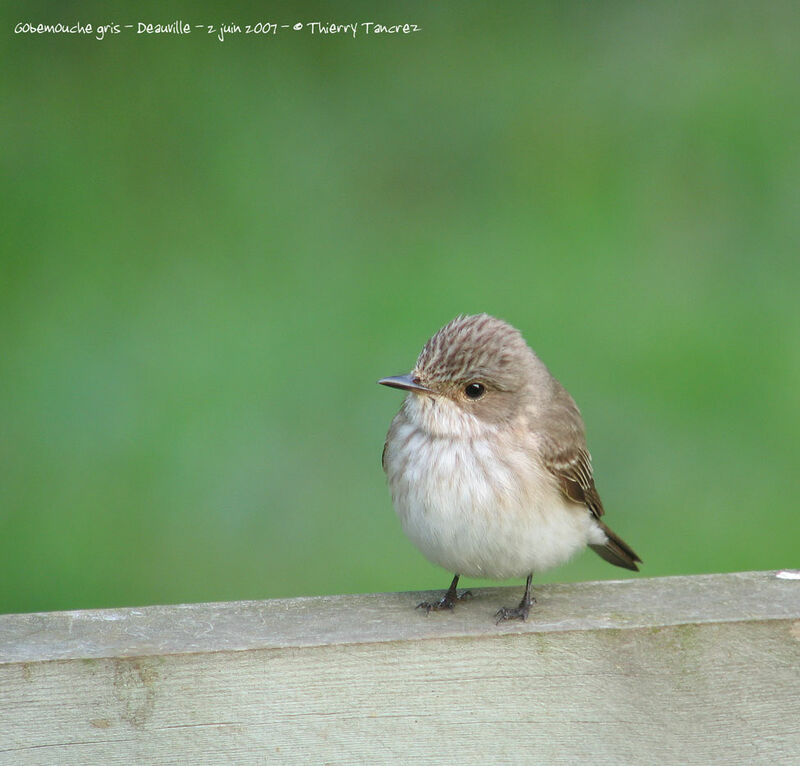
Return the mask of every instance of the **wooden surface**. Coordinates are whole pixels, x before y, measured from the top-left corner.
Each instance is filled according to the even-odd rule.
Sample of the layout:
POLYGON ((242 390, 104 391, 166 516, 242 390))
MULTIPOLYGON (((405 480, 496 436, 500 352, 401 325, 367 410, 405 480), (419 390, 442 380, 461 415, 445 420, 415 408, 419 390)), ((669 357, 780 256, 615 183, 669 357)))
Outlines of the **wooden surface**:
POLYGON ((496 608, 518 602, 522 588, 485 589, 451 613, 424 614, 413 606, 431 593, 401 593, 0 616, 0 764, 304 764, 308 763, 535 764, 800 764, 800 580, 778 577, 775 571, 541 586, 529 622, 493 625, 496 608))

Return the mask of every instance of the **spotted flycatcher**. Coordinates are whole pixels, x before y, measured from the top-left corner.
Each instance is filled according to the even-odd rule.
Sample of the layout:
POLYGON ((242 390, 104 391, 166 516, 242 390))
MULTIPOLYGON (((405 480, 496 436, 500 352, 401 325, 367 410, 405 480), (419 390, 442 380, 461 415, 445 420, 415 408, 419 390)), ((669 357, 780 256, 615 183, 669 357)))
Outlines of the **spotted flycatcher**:
POLYGON ((638 555, 601 520, 604 510, 595 486, 582 417, 573 399, 528 346, 517 329, 491 315, 457 316, 427 341, 411 374, 381 379, 378 383, 409 391, 388 432, 382 458, 394 504, 406 534, 428 559, 455 574, 451 584, 441 601, 418 605, 427 611, 451 608, 469 593, 456 594, 460 575, 498 579, 527 577, 524 596, 518 607, 502 607, 496 614, 497 621, 527 618, 532 601, 532 575, 562 564, 587 545, 611 564, 637 571, 638 555))

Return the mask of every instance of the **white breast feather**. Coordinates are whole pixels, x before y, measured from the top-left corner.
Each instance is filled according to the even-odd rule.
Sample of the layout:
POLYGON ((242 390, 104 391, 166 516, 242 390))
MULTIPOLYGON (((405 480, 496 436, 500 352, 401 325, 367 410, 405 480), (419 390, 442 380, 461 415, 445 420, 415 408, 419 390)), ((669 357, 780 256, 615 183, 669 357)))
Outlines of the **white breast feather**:
POLYGON ((404 405, 407 419, 397 428, 386 452, 386 468, 394 504, 406 533, 428 559, 455 574, 496 579, 519 578, 557 566, 602 534, 586 507, 566 500, 554 480, 529 449, 516 448, 506 439, 500 461, 496 458, 498 433, 490 424, 484 423, 446 399, 410 396, 404 405))

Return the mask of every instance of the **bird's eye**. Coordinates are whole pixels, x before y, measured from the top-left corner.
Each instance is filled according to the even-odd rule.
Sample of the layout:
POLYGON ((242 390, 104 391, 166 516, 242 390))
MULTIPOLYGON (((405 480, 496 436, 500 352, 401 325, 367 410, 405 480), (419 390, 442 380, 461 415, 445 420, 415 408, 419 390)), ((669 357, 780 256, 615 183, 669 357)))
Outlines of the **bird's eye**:
POLYGON ((469 384, 464 388, 464 392, 467 397, 474 400, 482 397, 485 393, 485 386, 478 382, 474 382, 469 384))

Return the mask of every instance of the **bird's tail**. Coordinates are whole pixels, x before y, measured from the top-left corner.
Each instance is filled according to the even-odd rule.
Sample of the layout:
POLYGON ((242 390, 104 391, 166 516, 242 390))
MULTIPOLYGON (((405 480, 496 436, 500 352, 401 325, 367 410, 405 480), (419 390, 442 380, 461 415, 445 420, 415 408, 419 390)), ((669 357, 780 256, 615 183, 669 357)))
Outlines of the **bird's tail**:
POLYGON ((597 525, 603 530, 607 537, 606 543, 598 544, 589 544, 590 548, 602 558, 613 565, 632 570, 638 571, 637 562, 641 564, 641 560, 629 545, 628 545, 605 524, 602 521, 596 520, 597 525))

